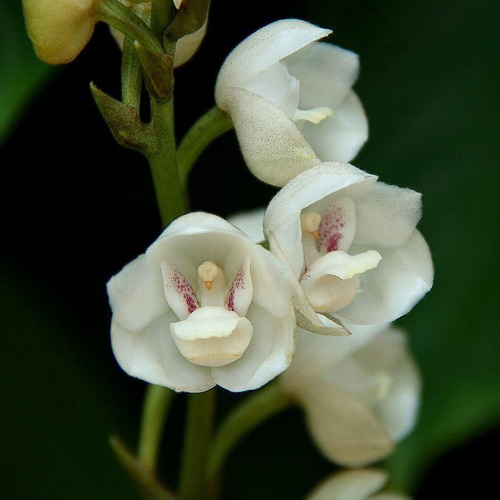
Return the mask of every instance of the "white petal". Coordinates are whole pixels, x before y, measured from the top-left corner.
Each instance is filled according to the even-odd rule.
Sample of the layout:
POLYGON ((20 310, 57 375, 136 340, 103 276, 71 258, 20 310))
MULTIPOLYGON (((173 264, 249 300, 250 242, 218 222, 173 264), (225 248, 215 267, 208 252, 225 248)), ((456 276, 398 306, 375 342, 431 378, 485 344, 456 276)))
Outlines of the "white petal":
POLYGON ((398 441, 408 434, 414 427, 418 415, 421 385, 420 376, 417 366, 407 348, 405 334, 393 328, 382 333, 356 353, 356 359, 366 367, 373 370, 383 370, 390 374, 391 380, 387 395, 381 399, 374 409, 394 441, 398 441))
POLYGON ((226 110, 231 116, 243 156, 251 172, 262 181, 275 186, 281 186, 301 172, 319 163, 317 156, 292 120, 277 106, 257 95, 242 89, 230 88, 226 93, 226 110))
POLYGON ((252 239, 255 243, 259 243, 264 240, 263 227, 262 227, 265 208, 257 208, 251 210, 235 213, 228 217, 227 218, 228 221, 236 226, 252 239))
POLYGON ((328 43, 316 42, 287 57, 284 61, 291 75, 297 78, 301 84, 300 101, 299 108, 308 109, 323 106, 336 107, 342 102, 358 77, 359 71, 359 56, 353 52, 328 43))
POLYGON ((240 316, 245 316, 252 300, 254 291, 250 270, 251 261, 250 256, 247 256, 236 274, 233 281, 230 286, 227 301, 227 308, 231 311, 235 311, 240 316))
POLYGON ((255 246, 251 259, 251 277, 253 285, 253 302, 272 314, 277 317, 284 317, 288 315, 290 309, 292 289, 292 277, 287 266, 268 251, 259 246, 255 246))
POLYGON ((300 85, 298 80, 292 77, 282 63, 276 63, 264 71, 242 88, 258 95, 268 101, 274 104, 286 114, 290 118, 294 118, 295 113, 298 105, 300 85))
POLYGON ((350 247, 354 239, 356 232, 356 207, 353 201, 349 198, 345 197, 335 199, 321 215, 322 217, 318 231, 319 235, 318 240, 318 250, 324 253, 338 250, 341 251, 347 251, 350 247))
POLYGON ((109 280, 107 288, 110 304, 115 320, 128 330, 133 331, 139 331, 160 316, 167 312, 169 308, 164 296, 162 278, 159 263, 145 255, 141 255, 127 265, 116 275, 109 280))
POLYGON ((367 408, 360 399, 325 381, 319 380, 310 380, 307 390, 302 391, 302 403, 304 407, 309 430, 313 439, 321 452, 329 459, 341 465, 353 467, 363 466, 376 461, 388 455, 394 449, 394 444, 381 423, 372 411, 367 408))
POLYGON ((308 495, 306 500, 366 500, 373 493, 381 489, 387 480, 387 474, 379 470, 372 469, 372 470, 367 469, 365 470, 351 470, 333 474, 323 481, 308 495))
POLYGON ((218 368, 212 369, 212 375, 217 384, 230 391, 237 392, 258 389, 284 371, 290 364, 295 347, 295 321, 292 308, 290 306, 287 314, 281 318, 274 317, 269 313, 253 303, 247 315, 253 327, 253 336, 249 346, 242 357, 234 363, 218 368))
POLYGON ((316 125, 308 122, 301 122, 299 127, 311 146, 322 161, 351 161, 357 154, 368 138, 368 121, 363 106, 355 93, 351 90, 340 104, 335 107, 327 101, 322 102, 322 106, 327 106, 333 109, 333 114, 316 125))
POLYGON ((293 393, 302 390, 302 380, 307 377, 318 377, 335 369, 336 365, 351 354, 372 340, 381 330, 385 329, 385 325, 377 326, 352 326, 353 335, 342 337, 329 337, 315 334, 298 328, 295 355, 292 363, 288 370, 281 376, 281 381, 287 392, 293 393))
MULTIPOLYGON (((394 320, 407 313, 430 289, 433 283, 433 264, 428 246, 421 234, 415 230, 405 245, 395 248, 378 248, 382 258, 377 268, 364 273, 361 277, 361 284, 362 290, 351 304, 335 314, 335 316, 355 324, 369 324, 386 323, 394 320)), ((353 253, 363 251, 367 248, 353 245, 351 249, 353 253)))
POLYGON ((168 387, 176 391, 201 392, 208 390, 215 385, 208 368, 198 366, 191 363, 182 356, 175 344, 170 334, 170 323, 178 319, 170 312, 150 324, 140 332, 131 332, 121 327, 116 321, 112 321, 111 332, 111 337, 113 352, 121 368, 130 375, 150 383, 168 387))
POLYGON ((320 335, 333 336, 346 336, 351 334, 349 332, 341 322, 336 319, 330 318, 316 312, 312 307, 309 301, 305 295, 300 285, 297 283, 292 297, 292 301, 295 311, 297 326, 309 332, 313 332, 320 335))
POLYGON ((147 252, 155 251, 155 247, 161 245, 159 242, 166 237, 210 233, 218 233, 231 234, 241 236, 242 232, 222 218, 212 214, 204 212, 191 212, 174 220, 162 233, 158 239, 148 248, 147 252))
POLYGON ((355 238, 356 244, 374 247, 380 246, 385 247, 393 247, 403 245, 412 234, 421 216, 421 194, 410 189, 393 186, 378 182, 369 186, 362 192, 354 193, 357 213, 357 230, 355 238))
POLYGON ((313 42, 330 34, 330 30, 320 28, 309 23, 295 19, 287 19, 272 23, 255 32, 241 43, 229 54, 221 68, 216 82, 215 97, 218 106, 227 111, 225 104, 227 90, 231 87, 242 87, 262 72, 285 57, 291 54, 313 42))
POLYGON ((174 67, 178 67, 190 60, 196 52, 201 44, 206 33, 208 20, 207 19, 200 29, 181 38, 177 41, 174 62, 174 67))
POLYGON ((173 263, 164 260, 161 264, 161 271, 163 279, 165 298, 169 306, 175 313, 179 319, 184 320, 195 310, 199 307, 199 303, 194 291, 190 283, 173 263))

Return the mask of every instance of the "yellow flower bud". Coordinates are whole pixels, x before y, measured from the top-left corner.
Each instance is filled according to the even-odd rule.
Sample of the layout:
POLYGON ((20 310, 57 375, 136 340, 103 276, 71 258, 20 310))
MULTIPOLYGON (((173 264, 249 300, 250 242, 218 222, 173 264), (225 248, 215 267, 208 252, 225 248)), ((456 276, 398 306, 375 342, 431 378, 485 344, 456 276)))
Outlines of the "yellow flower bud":
POLYGON ((91 38, 97 20, 94 15, 95 0, 23 0, 23 5, 26 28, 37 55, 43 61, 50 64, 61 64, 70 62, 79 54, 91 38))

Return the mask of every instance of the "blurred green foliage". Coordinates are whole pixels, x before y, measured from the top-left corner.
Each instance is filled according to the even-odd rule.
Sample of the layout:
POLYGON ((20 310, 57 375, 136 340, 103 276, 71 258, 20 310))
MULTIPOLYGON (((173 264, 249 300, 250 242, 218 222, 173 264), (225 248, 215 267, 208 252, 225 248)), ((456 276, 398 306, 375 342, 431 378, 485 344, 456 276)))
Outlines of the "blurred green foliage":
POLYGON ((0 69, 1 73, 0 80, 0 143, 4 140, 10 128, 14 126, 28 105, 31 99, 43 81, 47 79, 52 72, 50 67, 40 62, 34 52, 25 30, 20 1, 6 0, 0 0, 0 17, 1 21, 0 30, 0 69))

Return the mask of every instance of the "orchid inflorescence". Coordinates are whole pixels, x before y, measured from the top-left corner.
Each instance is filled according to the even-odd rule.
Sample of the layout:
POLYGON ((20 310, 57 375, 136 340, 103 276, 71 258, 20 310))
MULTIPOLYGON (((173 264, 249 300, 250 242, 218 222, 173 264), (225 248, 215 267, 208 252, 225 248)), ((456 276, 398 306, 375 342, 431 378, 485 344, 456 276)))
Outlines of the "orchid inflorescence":
MULTIPOLYGON (((121 101, 91 87, 98 108, 119 143, 143 154, 150 162, 159 208, 165 229, 146 250, 109 280, 107 287, 112 314, 111 339, 115 359, 125 372, 150 384, 137 457, 114 440, 115 452, 142 491, 188 500, 216 497, 212 486, 221 474, 223 463, 238 439, 265 418, 294 404, 302 408, 312 440, 327 459, 342 467, 367 467, 392 453, 396 443, 411 431, 419 413, 420 373, 407 345, 407 335, 392 323, 408 312, 433 286, 433 265, 428 246, 416 226, 421 216, 421 195, 415 191, 382 183, 377 177, 350 164, 369 137, 365 110, 352 87, 360 72, 358 55, 325 41, 332 31, 295 19, 283 19, 267 25, 243 40, 227 57, 219 72, 214 91, 216 106, 194 124, 178 147, 175 142, 173 119, 174 69, 190 60, 202 42, 207 29, 210 0, 160 0, 153 2, 114 0, 23 0, 27 31, 40 58, 51 65, 70 62, 86 47, 97 22, 106 22, 123 53, 121 101), (258 179, 278 189, 268 205, 244 214, 235 207, 234 214, 226 219, 201 211, 189 212, 185 203, 187 175, 206 145, 233 127, 247 167, 258 179), (197 454, 186 448, 178 491, 172 493, 155 475, 159 440, 171 391, 193 393, 186 434, 202 436, 197 454), (216 385, 233 392, 251 392, 214 434, 209 409, 216 385), (143 88, 150 94, 151 122, 143 123, 139 111, 143 88)), ((367 468, 337 473, 315 488, 307 498, 311 500, 329 499, 406 498, 396 493, 377 493, 387 479, 385 471, 367 468)))

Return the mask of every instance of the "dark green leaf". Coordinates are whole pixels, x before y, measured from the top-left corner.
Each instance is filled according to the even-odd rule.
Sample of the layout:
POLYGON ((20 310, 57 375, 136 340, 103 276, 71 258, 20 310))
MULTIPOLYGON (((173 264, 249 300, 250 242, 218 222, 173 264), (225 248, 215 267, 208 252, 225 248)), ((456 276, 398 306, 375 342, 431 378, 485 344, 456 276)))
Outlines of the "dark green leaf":
POLYGON ((426 0, 421 2, 336 2, 327 8, 320 2, 308 2, 309 21, 334 29, 330 41, 360 54, 361 75, 356 88, 366 109, 370 125, 370 138, 363 151, 353 163, 360 168, 379 175, 382 181, 414 189, 423 193, 424 215, 419 227, 430 245, 436 269, 435 286, 427 297, 399 322, 409 330, 413 351, 422 369, 424 388, 420 421, 414 433, 398 447, 390 462, 395 485, 412 487, 437 457, 494 426, 500 416, 500 336, 498 332, 498 305, 500 301, 500 268, 498 264, 500 198, 497 191, 500 180, 500 61, 498 57, 500 38, 497 22, 500 17, 499 5, 492 1, 469 2, 465 0, 440 2, 426 0))
POLYGON ((23 15, 20 1, 0 0, 0 17, 1 21, 0 38, 0 144, 4 140, 10 128, 15 125, 27 108, 30 98, 40 90, 53 71, 51 67, 43 63, 36 57, 30 41, 25 30, 23 15))

